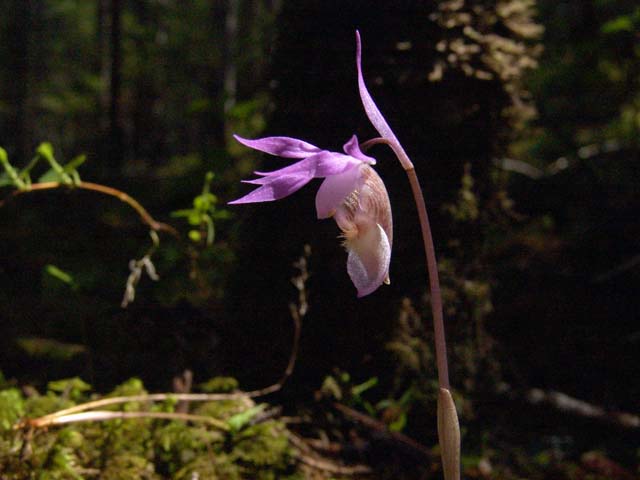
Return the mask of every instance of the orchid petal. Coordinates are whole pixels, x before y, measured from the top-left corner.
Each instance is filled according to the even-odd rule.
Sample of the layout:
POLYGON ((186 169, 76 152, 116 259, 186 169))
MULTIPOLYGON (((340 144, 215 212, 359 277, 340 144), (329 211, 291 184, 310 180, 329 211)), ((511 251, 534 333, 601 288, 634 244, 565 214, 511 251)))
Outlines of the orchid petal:
POLYGON ((346 154, 351 156, 368 164, 375 165, 377 160, 364 154, 360 149, 358 140, 356 135, 353 135, 349 141, 343 146, 343 148, 346 154))
POLYGON ((383 138, 397 142, 398 142, 396 137, 381 113, 368 91, 363 78, 361 63, 361 41, 359 31, 356 31, 357 48, 356 57, 356 61, 358 76, 358 84, 361 100, 366 113, 370 121, 383 138))
POLYGON ((294 193, 308 183, 312 179, 304 175, 294 175, 285 175, 274 178, 246 195, 234 201, 228 202, 230 204, 238 204, 273 201, 278 200, 294 193))
POLYGON ((368 228, 360 229, 360 233, 357 238, 350 240, 347 244, 348 251, 347 268, 348 273, 357 290, 359 298, 369 294, 376 290, 383 282, 388 281, 388 276, 391 253, 391 247, 387 236, 384 230, 379 224, 375 223, 368 228))
POLYGON ((242 180, 239 182, 243 183, 257 185, 263 185, 266 183, 268 183, 268 178, 259 178, 257 179, 242 180))
POLYGON ((389 142, 389 146, 393 149, 405 170, 413 169, 413 165, 394 133, 391 129, 372 98, 365 84, 362 72, 361 59, 361 41, 359 32, 356 30, 357 49, 356 56, 356 61, 358 77, 358 84, 361 100, 366 113, 369 119, 379 134, 389 142))
POLYGON ((316 208, 318 220, 331 217, 338 207, 350 193, 360 188, 363 180, 361 167, 357 165, 340 174, 330 176, 325 179, 318 189, 316 197, 316 208))
POLYGON ((324 177, 339 174, 361 162, 349 156, 338 153, 326 151, 321 152, 286 167, 270 172, 261 172, 257 171, 253 173, 267 177, 274 177, 287 174, 300 174, 309 176, 309 178, 320 177, 324 177))
POLYGON ((253 140, 243 138, 237 135, 233 135, 236 140, 247 147, 264 152, 269 154, 286 158, 305 158, 322 151, 322 149, 301 140, 289 137, 268 137, 253 140))

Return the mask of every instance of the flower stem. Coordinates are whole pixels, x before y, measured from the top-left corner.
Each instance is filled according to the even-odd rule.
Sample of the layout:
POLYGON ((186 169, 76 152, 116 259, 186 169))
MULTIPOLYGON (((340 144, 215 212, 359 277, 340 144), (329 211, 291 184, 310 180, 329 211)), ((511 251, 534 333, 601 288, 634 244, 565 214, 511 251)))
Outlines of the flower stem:
POLYGON ((432 313, 433 317, 434 334, 436 357, 439 384, 440 388, 450 389, 448 369, 446 342, 444 327, 442 298, 441 293, 434 245, 425 203, 421 187, 414 168, 406 170, 418 212, 423 239, 426 258, 430 288, 432 313))
POLYGON ((397 156, 407 175, 412 191, 418 213, 426 259, 431 298, 431 304, 434 327, 434 336, 439 386, 448 390, 450 386, 449 379, 445 331, 444 330, 443 308, 435 250, 425 202, 421 187, 413 164, 399 143, 383 138, 374 138, 361 144, 361 150, 366 150, 376 144, 387 144, 397 156))
POLYGON ((439 385, 438 400, 438 433, 442 459, 442 466, 445 480, 458 480, 460 476, 460 432, 456 409, 450 391, 446 342, 443 313, 443 305, 434 245, 425 202, 421 187, 413 164, 400 144, 395 139, 375 138, 360 145, 363 151, 376 144, 387 144, 394 152, 406 172, 411 187, 419 218, 425 251, 431 299, 437 372, 439 385))

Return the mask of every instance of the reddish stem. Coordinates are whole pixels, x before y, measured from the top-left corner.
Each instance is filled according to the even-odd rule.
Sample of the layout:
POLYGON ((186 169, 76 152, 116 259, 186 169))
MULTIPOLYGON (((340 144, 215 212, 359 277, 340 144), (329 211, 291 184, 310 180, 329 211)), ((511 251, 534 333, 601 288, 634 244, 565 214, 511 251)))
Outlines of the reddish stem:
POLYGON ((412 190, 419 216, 425 252, 428 270, 431 298, 431 304, 434 326, 434 336, 439 384, 441 388, 450 389, 447 357, 446 340, 444 328, 443 309, 437 263, 431 230, 425 203, 421 187, 414 168, 406 170, 406 171, 412 190))
POLYGON ((447 356, 446 341, 444 327, 443 308, 435 250, 423 193, 412 162, 398 143, 384 138, 374 138, 361 144, 361 149, 366 150, 375 144, 386 144, 393 150, 406 172, 412 191, 414 199, 418 212, 426 258, 431 298, 431 304, 434 326, 434 337, 439 386, 445 389, 450 390, 447 356))

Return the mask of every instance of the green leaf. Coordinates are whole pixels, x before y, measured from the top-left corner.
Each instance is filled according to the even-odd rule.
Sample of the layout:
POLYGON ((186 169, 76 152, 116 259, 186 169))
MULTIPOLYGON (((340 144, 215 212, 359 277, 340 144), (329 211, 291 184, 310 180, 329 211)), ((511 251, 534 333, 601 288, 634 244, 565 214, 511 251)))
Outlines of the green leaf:
POLYGON ((14 168, 10 163, 6 151, 0 146, 0 162, 5 171, 5 176, 10 180, 10 184, 13 185, 20 190, 25 190, 27 187, 14 168))
POLYGON ((603 24, 601 28, 601 32, 607 34, 613 34, 621 32, 633 32, 637 31, 640 21, 640 7, 636 7, 633 12, 628 13, 630 14, 621 15, 603 24))
POLYGON ((194 208, 201 211, 206 212, 214 205, 216 204, 218 199, 214 194, 209 193, 205 193, 196 197, 193 202, 194 208))
MULTIPOLYGON (((43 142, 37 149, 37 154, 48 162, 52 170, 47 171, 39 180, 40 182, 53 181, 58 181, 68 185, 74 184, 74 181, 68 173, 55 159, 53 152, 53 148, 51 144, 47 142, 43 142), (50 173, 53 169, 54 174, 50 173)), ((77 156, 74 160, 75 163, 81 163, 85 160, 78 160, 77 156)))
POLYGON ((38 147, 36 151, 40 155, 49 161, 54 160, 54 152, 53 148, 51 144, 47 142, 42 142, 38 147))
POLYGON ((85 382, 78 377, 74 377, 70 378, 49 382, 47 385, 48 390, 52 392, 62 393, 72 400, 77 401, 83 397, 84 392, 90 391, 92 389, 91 385, 85 382))
POLYGON ((402 412, 398 417, 397 419, 390 423, 388 427, 391 431, 395 431, 397 432, 403 430, 406 425, 407 421, 407 416, 406 412, 402 412))
POLYGON ((212 219, 217 220, 224 220, 229 219, 232 217, 232 213, 228 210, 215 210, 211 215, 212 219))
POLYGON ((74 279, 70 274, 62 270, 55 265, 48 264, 44 268, 45 273, 61 281, 66 284, 71 286, 75 285, 74 279))
POLYGON ((31 357, 51 360, 66 361, 82 353, 86 352, 86 347, 82 345, 78 344, 61 342, 57 340, 53 339, 37 337, 23 337, 16 339, 16 344, 31 357))
POLYGON ((237 380, 232 377, 228 377, 218 376, 212 378, 198 386, 200 390, 204 392, 211 393, 230 393, 239 388, 239 384, 237 380))
POLYGON ((366 391, 374 387, 378 384, 378 380, 377 377, 373 377, 359 385, 354 386, 352 389, 352 394, 355 396, 359 396, 366 391))
POLYGON ((202 214, 195 210, 191 212, 191 213, 188 217, 188 223, 192 226, 197 226, 201 224, 202 222, 202 214))
POLYGON ((49 169, 42 175, 38 178, 38 183, 53 182, 58 181, 60 178, 58 174, 52 169, 49 169))
POLYGON ((601 28, 602 33, 609 34, 623 32, 623 31, 630 32, 634 31, 634 25, 631 16, 620 16, 603 24, 601 28))
POLYGON ((192 209, 183 209, 181 210, 172 211, 169 215, 173 218, 184 218, 188 217, 193 214, 194 210, 192 209))
POLYGON ((259 404, 244 411, 234 415, 227 420, 227 423, 232 432, 236 432, 240 430, 245 426, 257 415, 266 409, 266 404, 259 404))
POLYGON ((91 385, 85 382, 77 376, 69 378, 53 381, 48 382, 48 390, 56 392, 62 392, 67 391, 71 388, 75 389, 82 392, 91 390, 91 385))
POLYGON ((12 388, 6 390, 0 391, 0 429, 5 430, 11 429, 18 419, 24 415, 24 400, 19 390, 12 388))
POLYGON ((0 174, 0 187, 4 186, 8 186, 13 185, 14 182, 11 179, 6 172, 2 172, 4 173, 0 174))
POLYGON ((65 164, 63 168, 65 172, 69 173, 76 170, 79 167, 85 162, 87 158, 86 155, 82 154, 75 157, 70 161, 66 164, 65 164))

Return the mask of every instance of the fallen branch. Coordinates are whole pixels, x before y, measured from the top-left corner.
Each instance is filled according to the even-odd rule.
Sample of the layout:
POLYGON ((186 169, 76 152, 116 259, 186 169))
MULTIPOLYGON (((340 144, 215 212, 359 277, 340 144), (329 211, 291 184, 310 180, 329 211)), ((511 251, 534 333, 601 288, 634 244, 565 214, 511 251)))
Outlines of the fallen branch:
POLYGON ((127 419, 148 418, 170 420, 178 420, 190 422, 206 423, 218 429, 225 431, 229 431, 229 426, 223 421, 207 416, 167 412, 130 412, 108 411, 90 411, 86 412, 58 415, 49 418, 43 417, 35 419, 28 419, 20 422, 14 426, 14 429, 31 428, 44 428, 55 425, 59 425, 71 423, 103 421, 122 419, 127 419))
POLYGON ((360 464, 351 466, 340 465, 326 458, 320 456, 308 445, 306 440, 290 432, 289 437, 290 442, 298 451, 296 457, 302 463, 314 469, 326 472, 335 475, 355 476, 356 475, 370 475, 374 472, 368 466, 360 464))
POLYGON ((386 424, 365 414, 348 407, 339 403, 333 403, 334 408, 340 412, 345 416, 369 429, 384 435, 385 437, 406 447, 422 455, 428 459, 432 459, 432 453, 428 448, 409 437, 399 432, 390 431, 386 424))
POLYGON ((628 429, 636 429, 640 428, 640 416, 634 414, 623 412, 608 411, 602 407, 572 397, 566 394, 555 391, 546 391, 536 388, 527 391, 524 396, 525 400, 532 405, 545 405, 564 413, 568 413, 583 418, 591 419, 605 424, 628 429))

